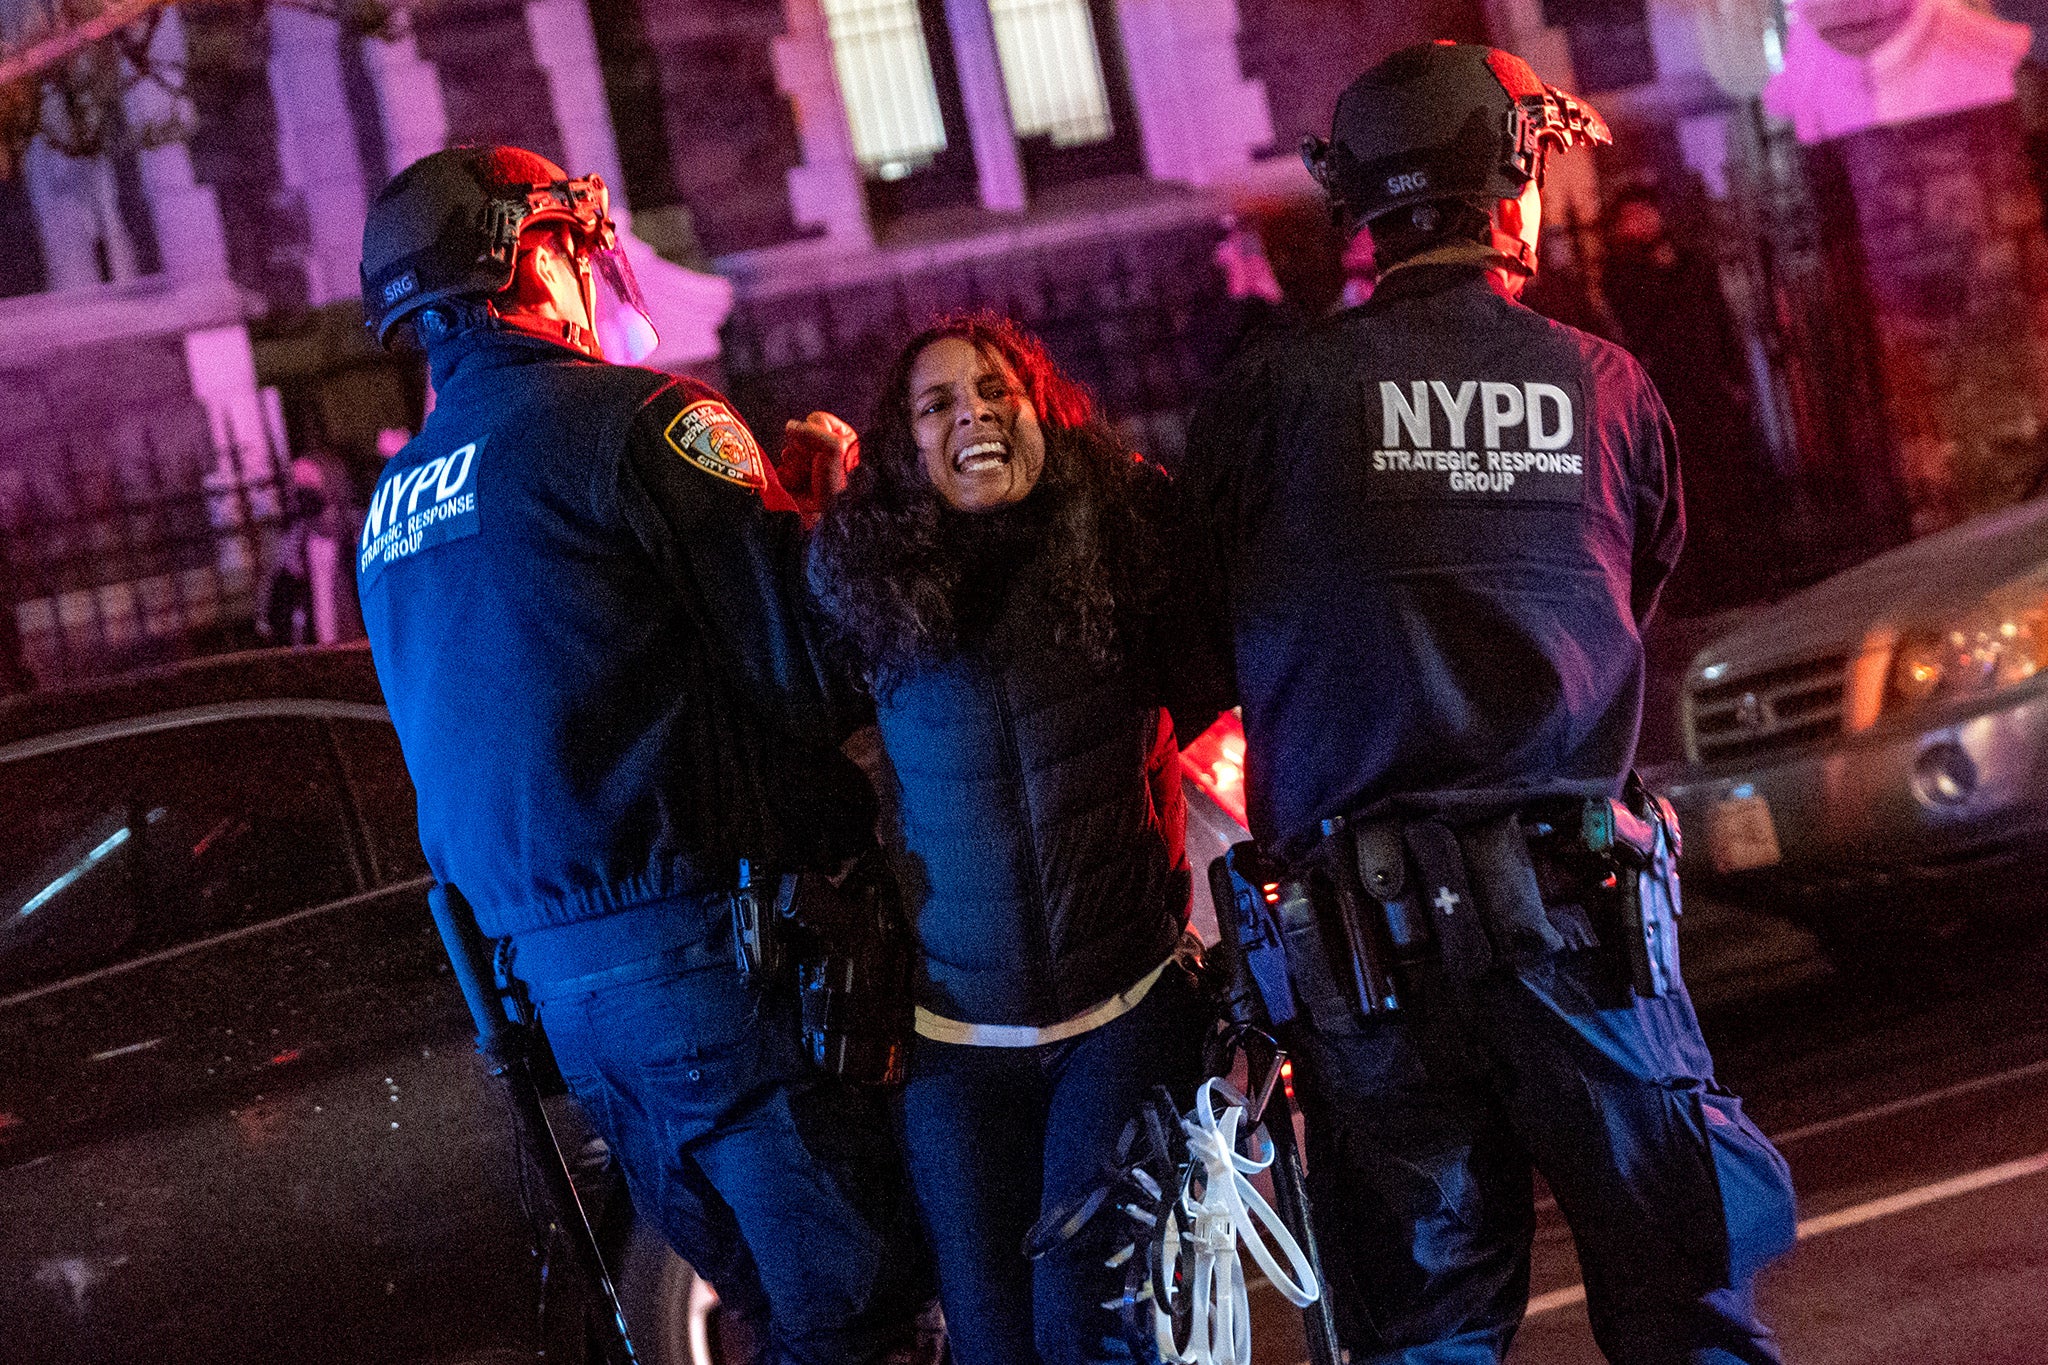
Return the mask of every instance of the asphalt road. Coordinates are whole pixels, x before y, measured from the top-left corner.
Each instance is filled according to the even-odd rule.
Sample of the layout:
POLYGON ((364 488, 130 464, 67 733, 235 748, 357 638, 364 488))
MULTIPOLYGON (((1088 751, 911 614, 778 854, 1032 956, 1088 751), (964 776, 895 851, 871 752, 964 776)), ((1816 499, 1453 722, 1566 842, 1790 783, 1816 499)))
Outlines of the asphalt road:
MULTIPOLYGON (((1762 1279, 1760 1300, 1790 1362, 1818 1365, 2035 1365, 2048 1363, 2048 991, 2048 941, 2009 946, 1986 961, 1929 959, 1913 988, 1880 993, 1841 980, 1818 958, 1808 937, 1771 919, 1695 897, 1684 924, 1686 969, 1720 1073, 1790 1160, 1800 1197, 1801 1242, 1762 1279)), ((1588 1328, 1568 1231, 1553 1206, 1541 1214, 1529 1315, 1508 1365, 1594 1365, 1602 1359, 1588 1328)), ((1259 1365, 1291 1365, 1304 1359, 1297 1316, 1263 1286, 1253 1292, 1259 1365)))

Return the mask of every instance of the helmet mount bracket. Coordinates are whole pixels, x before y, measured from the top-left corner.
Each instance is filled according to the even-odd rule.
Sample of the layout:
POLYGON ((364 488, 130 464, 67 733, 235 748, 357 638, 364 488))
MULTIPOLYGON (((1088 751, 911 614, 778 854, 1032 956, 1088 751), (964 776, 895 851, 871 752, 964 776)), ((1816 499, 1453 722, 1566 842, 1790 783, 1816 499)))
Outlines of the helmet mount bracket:
POLYGON ((514 330, 545 338, 602 359, 597 334, 601 329, 630 362, 652 352, 659 342, 611 214, 608 188, 598 174, 571 178, 557 164, 524 149, 500 146, 451 148, 417 160, 379 192, 365 227, 362 278, 365 321, 381 342, 406 318, 419 317, 412 330, 423 343, 439 342, 467 329, 514 330), (573 284, 548 265, 509 298, 524 266, 523 240, 530 229, 558 225, 568 238, 562 255, 574 273, 573 284), (600 278, 608 288, 602 309, 595 285, 600 278), (541 296, 549 292, 559 295, 553 306, 541 296))
POLYGON ((1338 99, 1330 138, 1306 137, 1300 147, 1304 164, 1325 194, 1335 225, 1363 225, 1390 212, 1458 200, 1478 206, 1517 199, 1530 184, 1541 185, 1549 153, 1586 144, 1607 145, 1613 140, 1606 123, 1588 104, 1542 81, 1524 61, 1504 51, 1476 45, 1442 42, 1417 44, 1392 55, 1353 82, 1338 99))

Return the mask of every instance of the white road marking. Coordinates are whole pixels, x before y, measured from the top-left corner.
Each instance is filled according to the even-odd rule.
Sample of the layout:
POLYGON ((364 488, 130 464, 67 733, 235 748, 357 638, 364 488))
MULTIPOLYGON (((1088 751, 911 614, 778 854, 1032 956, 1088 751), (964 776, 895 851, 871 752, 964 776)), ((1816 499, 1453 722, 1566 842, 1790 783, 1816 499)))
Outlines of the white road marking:
MULTIPOLYGON (((1993 1073, 1832 1118, 1803 1125, 1785 1132, 1766 1135, 1773 1144, 1781 1146, 1881 1118, 1885 1118, 2010 1082, 2048 1074, 2048 1057, 2006 1071, 1993 1073)), ((1535 1205, 1539 1215, 1557 1209, 1554 1198, 1546 1196, 1535 1205)))
POLYGON ((154 1048, 165 1040, 161 1037, 144 1041, 91 1054, 91 1061, 100 1062, 154 1048))
POLYGON ((1533 1317, 1583 1302, 1587 1296, 1583 1284, 1576 1284, 1563 1289, 1530 1298, 1524 1317, 1533 1317))
MULTIPOLYGON (((1799 1242, 2022 1178, 2048 1172, 2048 1151, 2033 1156, 1991 1166, 1799 1222, 1797 1232, 1799 1242)), ((1582 1283, 1531 1298, 1526 1313, 1533 1317, 1585 1301, 1585 1290, 1582 1283)))
POLYGON ((2001 1073, 1994 1073, 1845 1115, 1804 1125, 1781 1134, 1770 1135, 1775 1144, 1795 1142, 1867 1121, 1909 1111, 1916 1108, 1969 1094, 2008 1082, 2048 1073, 2048 1057, 2001 1073))
MULTIPOLYGON (((1804 1241, 2005 1183, 2048 1172, 2048 1152, 1970 1172, 1799 1222, 1796 1239, 1804 1241)), ((1535 1317, 1585 1302, 1586 1293, 1583 1284, 1576 1284, 1530 1298, 1524 1316, 1535 1317)))
POLYGON ((1801 1222, 1797 1231, 1801 1241, 1986 1188, 2048 1171, 2048 1151, 2033 1156, 1978 1170, 1801 1222))
MULTIPOLYGON (((2036 1156, 1984 1169, 1801 1222, 1796 1235, 1801 1240, 2048 1170, 2048 1152, 2036 1156)), ((1795 1142, 2016 1081, 2048 1073, 2048 1059, 2041 1060, 1814 1123, 1769 1136, 1775 1146, 1795 1142)), ((1530 1298, 1526 1316, 1537 1316, 1583 1302, 1586 1294, 1582 1283, 1530 1298)), ((1555 1209, 1554 1199, 1546 1198, 1538 1202, 1538 1213, 1555 1209)), ((1270 1288, 1256 1273, 1249 1288, 1270 1288)))

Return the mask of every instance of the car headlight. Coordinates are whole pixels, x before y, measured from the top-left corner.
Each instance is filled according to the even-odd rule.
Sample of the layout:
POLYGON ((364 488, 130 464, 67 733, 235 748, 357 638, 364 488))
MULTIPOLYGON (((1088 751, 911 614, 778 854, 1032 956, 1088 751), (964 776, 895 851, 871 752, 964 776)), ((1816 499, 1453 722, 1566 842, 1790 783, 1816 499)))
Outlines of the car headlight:
POLYGON ((1886 713, 1932 703, 1969 699, 2030 679, 2048 665, 2048 581, 2034 577, 2001 587, 1945 623, 1903 630, 1898 634, 1887 676, 1883 708, 1886 713))

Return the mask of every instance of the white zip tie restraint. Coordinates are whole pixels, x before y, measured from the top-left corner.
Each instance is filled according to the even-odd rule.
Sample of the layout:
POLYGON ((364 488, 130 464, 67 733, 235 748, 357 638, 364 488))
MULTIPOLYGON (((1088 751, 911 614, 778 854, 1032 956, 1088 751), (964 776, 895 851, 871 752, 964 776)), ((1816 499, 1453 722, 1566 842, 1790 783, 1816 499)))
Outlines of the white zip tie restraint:
POLYGON ((1124 1272, 1123 1293, 1102 1306, 1119 1315, 1126 1341, 1143 1357, 1156 1348, 1164 1365, 1251 1365, 1250 1314, 1240 1241, 1275 1288, 1299 1309, 1319 1301, 1322 1292, 1311 1255, 1249 1179, 1274 1164, 1276 1147, 1259 1121, 1281 1080, 1285 1054, 1276 1050, 1257 1107, 1220 1076, 1204 1081, 1187 1116, 1181 1115, 1166 1087, 1156 1087, 1126 1126, 1097 1186, 1043 1215, 1026 1236, 1024 1252, 1035 1260, 1080 1235, 1101 1213, 1114 1212, 1126 1240, 1104 1265, 1124 1272))
POLYGON ((1177 1365, 1251 1365, 1250 1311, 1240 1241, 1273 1287, 1298 1308, 1318 1300, 1320 1288, 1308 1256, 1276 1212, 1248 1178, 1267 1169, 1274 1160, 1274 1145, 1261 1127, 1247 1135, 1252 1151, 1240 1150, 1239 1132, 1249 1102, 1223 1079, 1211 1077, 1199 1088, 1192 1112, 1180 1121, 1189 1156, 1179 1199, 1156 1230, 1150 1287, 1154 1335, 1162 1360, 1177 1365))

